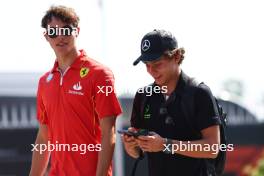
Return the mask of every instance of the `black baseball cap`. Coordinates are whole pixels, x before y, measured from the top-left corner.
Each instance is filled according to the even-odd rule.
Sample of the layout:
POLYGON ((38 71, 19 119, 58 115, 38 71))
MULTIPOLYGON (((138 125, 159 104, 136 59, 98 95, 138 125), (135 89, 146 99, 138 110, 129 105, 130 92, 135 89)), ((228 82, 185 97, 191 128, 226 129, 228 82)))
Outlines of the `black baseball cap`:
POLYGON ((176 38, 168 31, 162 30, 158 30, 156 29, 151 32, 148 33, 142 38, 141 43, 141 56, 133 62, 133 65, 136 65, 141 61, 145 62, 150 61, 154 61, 160 59, 160 57, 165 53, 163 52, 173 50, 178 48, 178 46, 176 38))

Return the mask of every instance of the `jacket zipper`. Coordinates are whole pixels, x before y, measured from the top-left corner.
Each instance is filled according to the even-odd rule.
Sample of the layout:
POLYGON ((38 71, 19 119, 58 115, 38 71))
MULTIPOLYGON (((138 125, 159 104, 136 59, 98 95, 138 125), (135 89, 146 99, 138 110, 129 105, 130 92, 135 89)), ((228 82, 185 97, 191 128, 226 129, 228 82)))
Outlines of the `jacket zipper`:
POLYGON ((61 76, 60 77, 60 86, 62 86, 63 82, 63 78, 66 73, 69 69, 71 67, 69 67, 62 73, 60 69, 58 69, 59 72, 61 76))

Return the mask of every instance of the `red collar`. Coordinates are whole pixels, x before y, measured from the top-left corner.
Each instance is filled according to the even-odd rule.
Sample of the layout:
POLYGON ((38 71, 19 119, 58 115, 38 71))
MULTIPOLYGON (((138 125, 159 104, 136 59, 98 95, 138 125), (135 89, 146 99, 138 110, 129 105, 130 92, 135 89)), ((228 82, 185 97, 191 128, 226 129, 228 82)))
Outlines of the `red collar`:
MULTIPOLYGON (((86 56, 87 56, 84 50, 79 50, 80 52, 80 54, 76 57, 74 61, 70 66, 70 68, 73 68, 78 69, 82 67, 83 63, 83 61, 87 60, 86 56)), ((58 71, 58 63, 57 58, 56 60, 52 69, 51 68, 51 73, 56 72, 54 71, 58 71)))

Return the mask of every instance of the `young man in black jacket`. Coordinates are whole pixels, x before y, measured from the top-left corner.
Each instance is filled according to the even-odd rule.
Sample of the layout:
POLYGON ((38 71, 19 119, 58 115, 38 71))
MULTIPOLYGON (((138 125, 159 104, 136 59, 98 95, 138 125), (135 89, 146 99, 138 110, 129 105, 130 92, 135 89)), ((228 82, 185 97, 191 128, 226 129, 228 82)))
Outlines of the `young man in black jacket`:
POLYGON ((138 129, 146 129, 150 131, 149 135, 145 136, 133 137, 126 135, 122 136, 125 149, 130 156, 134 158, 139 158, 141 150, 148 155, 149 176, 172 176, 176 175, 193 176, 204 176, 209 175, 204 158, 215 158, 219 152, 220 137, 219 126, 220 122, 217 111, 215 107, 215 101, 211 92, 207 86, 194 87, 194 117, 186 117, 182 103, 183 99, 191 80, 180 68, 182 62, 184 58, 184 48, 178 48, 177 40, 170 32, 163 30, 155 30, 146 34, 141 41, 141 56, 134 62, 134 66, 141 61, 146 65, 147 72, 154 78, 154 83, 141 89, 136 93, 134 101, 131 119, 131 128, 128 130, 135 131, 138 129), (198 131, 200 135, 195 132, 198 131))

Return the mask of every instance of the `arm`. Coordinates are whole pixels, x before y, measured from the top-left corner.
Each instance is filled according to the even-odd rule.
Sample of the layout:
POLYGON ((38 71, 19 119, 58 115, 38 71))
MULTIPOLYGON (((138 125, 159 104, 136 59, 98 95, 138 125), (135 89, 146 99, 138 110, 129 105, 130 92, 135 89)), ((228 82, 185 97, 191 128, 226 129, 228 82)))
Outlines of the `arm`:
MULTIPOLYGON (((200 148, 196 148, 198 149, 196 152, 195 148, 195 146, 193 150, 179 151, 181 150, 173 151, 176 153, 187 156, 197 158, 216 158, 219 151, 219 148, 216 149, 211 146, 215 145, 219 146, 220 144, 220 135, 219 126, 217 125, 215 125, 202 130, 201 132, 202 134, 202 138, 201 140, 191 141, 189 143, 186 141, 182 141, 181 140, 182 144, 188 145, 186 144, 192 145, 194 146, 198 144, 198 145, 202 146, 201 151, 200 148), (206 145, 211 147, 207 151, 208 147, 207 146, 206 152, 203 147, 206 145)), ((180 141, 174 140, 173 139, 173 144, 175 144, 180 145, 180 141)))
MULTIPOLYGON (((40 151, 38 151, 34 150, 33 152, 31 168, 29 176, 43 176, 46 170, 48 164, 49 158, 49 153, 47 150, 40 154, 40 151)), ((48 129, 47 125, 40 124, 39 130, 37 136, 35 144, 44 144, 48 145, 48 129)))
MULTIPOLYGON (((193 141, 184 141, 172 140, 172 143, 174 147, 172 148, 174 155, 175 153, 190 157, 197 158, 216 158, 217 155, 219 150, 213 150, 212 145, 220 145, 220 136, 219 127, 220 126, 216 125, 215 126, 211 126, 201 131, 202 135, 202 139, 193 141), (192 146, 196 146, 199 145, 203 147, 199 148, 199 146, 195 152, 195 147, 194 147, 189 150, 180 151, 176 146, 180 147, 180 145, 192 146), (205 145, 210 146, 210 148, 207 147, 205 151, 204 149, 205 145)), ((165 139, 160 136, 156 134, 152 136, 140 136, 138 140, 137 140, 142 150, 149 152, 156 152, 163 151, 165 148, 165 139)))
POLYGON ((100 125, 102 134, 101 139, 101 149, 102 149, 99 153, 98 161, 97 166, 96 176, 106 176, 109 168, 111 165, 113 155, 115 144, 115 125, 116 117, 105 117, 100 120, 100 125))

